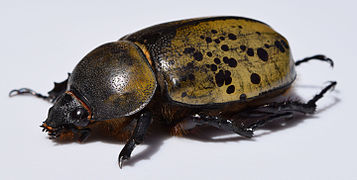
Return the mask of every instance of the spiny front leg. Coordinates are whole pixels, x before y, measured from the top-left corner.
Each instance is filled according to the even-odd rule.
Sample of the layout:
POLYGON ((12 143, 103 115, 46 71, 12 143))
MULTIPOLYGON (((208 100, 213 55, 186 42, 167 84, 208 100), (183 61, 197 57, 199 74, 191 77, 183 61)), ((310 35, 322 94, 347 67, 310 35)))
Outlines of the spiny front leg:
POLYGON ((123 149, 121 151, 118 158, 119 167, 122 168, 123 162, 124 160, 128 160, 130 158, 131 154, 135 147, 137 145, 142 143, 144 139, 144 137, 148 129, 151 122, 152 116, 150 112, 144 112, 139 118, 137 121, 137 122, 136 126, 132 135, 125 145, 123 149))
POLYGON ((28 88, 15 89, 11 91, 10 90, 9 96, 11 97, 19 95, 25 95, 27 94, 32 95, 50 102, 52 103, 62 94, 66 91, 68 80, 70 73, 68 73, 68 77, 65 81, 58 83, 55 82, 54 84, 54 88, 50 91, 48 92, 48 96, 40 94, 33 90, 28 88))
POLYGON ((50 100, 49 96, 46 96, 36 92, 36 91, 33 90, 28 88, 23 88, 19 89, 14 89, 9 92, 9 97, 17 96, 18 95, 29 94, 45 100, 50 101, 50 100))

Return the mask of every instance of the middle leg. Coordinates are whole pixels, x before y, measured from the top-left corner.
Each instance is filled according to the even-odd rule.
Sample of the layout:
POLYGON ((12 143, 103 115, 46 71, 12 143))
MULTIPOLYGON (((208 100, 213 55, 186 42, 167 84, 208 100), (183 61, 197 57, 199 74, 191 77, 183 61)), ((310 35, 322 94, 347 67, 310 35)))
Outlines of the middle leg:
POLYGON ((227 131, 231 131, 236 133, 240 135, 245 137, 250 138, 253 136, 253 132, 252 130, 243 128, 234 121, 232 120, 222 118, 217 116, 213 116, 201 114, 196 114, 192 116, 193 122, 197 124, 198 125, 207 125, 221 129, 227 131))

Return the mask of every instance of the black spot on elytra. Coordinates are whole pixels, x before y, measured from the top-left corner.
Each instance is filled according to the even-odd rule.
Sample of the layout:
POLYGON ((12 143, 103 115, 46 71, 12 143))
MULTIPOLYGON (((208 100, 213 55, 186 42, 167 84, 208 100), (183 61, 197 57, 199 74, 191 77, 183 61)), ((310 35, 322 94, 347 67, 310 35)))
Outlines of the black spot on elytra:
POLYGON ((224 75, 223 70, 221 70, 216 74, 215 75, 215 80, 218 87, 219 87, 223 86, 224 82, 224 75))
POLYGON ((270 45, 266 44, 264 44, 265 48, 270 48, 270 45))
POLYGON ((285 50, 281 43, 279 41, 275 41, 275 43, 274 43, 277 48, 283 53, 285 52, 285 50))
POLYGON ((240 48, 243 52, 244 51, 246 50, 246 46, 245 45, 241 45, 240 48))
POLYGON ((252 83, 255 84, 259 84, 261 80, 260 76, 258 74, 254 73, 252 73, 250 78, 252 83))
POLYGON ((199 37, 202 39, 204 39, 204 36, 202 35, 199 37))
POLYGON ((281 40, 281 42, 286 49, 289 49, 289 47, 287 43, 283 40, 281 40))
POLYGON ((190 54, 194 52, 195 50, 195 48, 185 48, 183 52, 185 54, 190 54))
POLYGON ((225 86, 226 85, 227 85, 231 84, 232 80, 231 76, 231 72, 227 70, 225 70, 224 75, 225 86))
POLYGON ((228 38, 232 40, 236 40, 237 39, 236 35, 235 35, 231 33, 229 35, 228 33, 228 38))
POLYGON ((218 38, 223 41, 224 40, 226 39, 223 37, 218 38))
POLYGON ((187 62, 186 68, 189 69, 193 69, 194 67, 194 62, 193 61, 188 63, 187 62))
POLYGON ((246 100, 247 97, 246 94, 244 94, 244 93, 240 95, 240 100, 246 100))
POLYGON ((195 81, 195 76, 193 74, 189 74, 188 76, 189 80, 193 81, 194 79, 195 81))
POLYGON ((182 98, 187 96, 187 93, 185 92, 184 91, 181 95, 182 98))
POLYGON ((237 62, 234 58, 230 58, 228 61, 228 65, 231 67, 236 67, 237 66, 237 62))
POLYGON ((264 61, 267 61, 268 59, 268 55, 267 51, 262 48, 258 48, 257 50, 257 54, 260 59, 264 61))
POLYGON ((217 30, 211 30, 212 33, 216 34, 217 32, 217 30))
POLYGON ((228 51, 229 49, 227 45, 222 45, 221 48, 223 51, 228 51))
POLYGON ((206 37, 205 39, 207 43, 211 43, 212 41, 213 40, 209 37, 206 37))
POLYGON ((223 57, 223 62, 227 64, 228 64, 228 57, 223 57))
POLYGON ((217 66, 215 64, 211 64, 210 68, 211 68, 212 71, 216 71, 217 70, 217 66))
POLYGON ((201 52, 195 52, 193 55, 194 59, 198 61, 201 61, 203 58, 203 56, 201 52))
POLYGON ((214 61, 216 64, 220 64, 221 62, 219 58, 215 58, 214 61))
POLYGON ((243 28, 241 25, 237 26, 241 29, 243 28))
POLYGON ((220 40, 218 39, 213 40, 215 41, 215 43, 219 44, 220 42, 220 40))
POLYGON ((210 52, 205 53, 208 55, 206 56, 212 57, 212 53, 210 52))
POLYGON ((252 48, 248 48, 247 52, 248 56, 254 56, 254 52, 252 48))
POLYGON ((261 33, 260 32, 256 32, 256 34, 261 35, 261 33))
POLYGON ((235 93, 234 92, 235 90, 235 86, 233 85, 232 85, 228 86, 228 88, 226 89, 226 93, 229 94, 235 93))

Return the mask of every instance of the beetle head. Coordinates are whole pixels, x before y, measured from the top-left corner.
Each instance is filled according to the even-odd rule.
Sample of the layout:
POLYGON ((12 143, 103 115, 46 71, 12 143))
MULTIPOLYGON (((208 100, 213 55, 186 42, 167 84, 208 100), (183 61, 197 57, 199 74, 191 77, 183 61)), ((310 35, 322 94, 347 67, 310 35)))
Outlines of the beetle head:
POLYGON ((42 126, 46 132, 47 130, 50 136, 54 137, 58 137, 61 133, 66 131, 79 132, 89 124, 91 116, 91 112, 87 106, 70 91, 65 93, 57 99, 54 105, 49 109, 48 116, 46 120, 42 126))

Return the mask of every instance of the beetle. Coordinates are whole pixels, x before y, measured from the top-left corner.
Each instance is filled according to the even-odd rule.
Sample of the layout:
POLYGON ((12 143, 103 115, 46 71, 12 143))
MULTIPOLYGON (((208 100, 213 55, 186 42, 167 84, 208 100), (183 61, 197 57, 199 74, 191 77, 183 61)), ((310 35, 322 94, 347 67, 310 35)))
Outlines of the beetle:
POLYGON ((277 97, 288 90, 296 78, 295 66, 314 59, 328 62, 333 67, 333 61, 323 55, 317 55, 294 62, 288 42, 285 38, 265 23, 244 17, 223 16, 189 19, 170 22, 157 25, 129 34, 114 42, 107 43, 98 47, 85 56, 76 66, 73 71, 66 80, 60 83, 55 83, 55 87, 46 95, 42 95, 30 89, 26 88, 12 90, 9 95, 31 94, 54 103, 49 110, 48 116, 41 126, 52 138, 65 137, 69 134, 76 137, 81 141, 85 141, 92 132, 100 130, 108 135, 127 141, 118 158, 118 162, 121 169, 124 160, 128 160, 135 146, 143 142, 145 134, 152 123, 161 122, 175 134, 182 134, 188 122, 198 125, 205 125, 232 132, 248 138, 252 137, 254 130, 272 121, 293 117, 295 113, 310 114, 315 112, 317 102, 326 92, 334 87, 337 82, 332 81, 316 95, 306 103, 295 100, 285 100, 281 102, 272 101, 272 97, 277 97), (248 118, 258 117, 258 121, 250 123, 237 123, 233 117, 238 114, 245 114, 248 118))

